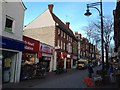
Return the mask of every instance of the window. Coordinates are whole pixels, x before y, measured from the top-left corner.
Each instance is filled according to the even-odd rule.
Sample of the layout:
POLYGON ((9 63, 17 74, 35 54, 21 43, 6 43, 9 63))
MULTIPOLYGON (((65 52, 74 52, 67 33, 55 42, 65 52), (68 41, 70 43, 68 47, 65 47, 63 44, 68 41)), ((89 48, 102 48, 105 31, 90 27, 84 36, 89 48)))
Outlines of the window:
POLYGON ((67 41, 68 39, 68 34, 67 36, 67 41))
POLYGON ((65 49, 65 42, 64 44, 64 51, 65 49))
POLYGON ((8 16, 6 16, 6 17, 5 30, 6 31, 12 33, 14 32, 12 31, 13 29, 13 23, 14 19, 8 16))
POLYGON ((61 37, 63 37, 63 32, 61 30, 61 37))
POLYGON ((58 40, 57 46, 60 47, 60 41, 58 40))
POLYGON ((65 35, 66 35, 64 32, 64 37, 65 39, 65 35))
POLYGON ((62 39, 61 42, 61 50, 63 48, 62 45, 62 39))
POLYGON ((58 35, 60 35, 60 29, 58 27, 58 35))

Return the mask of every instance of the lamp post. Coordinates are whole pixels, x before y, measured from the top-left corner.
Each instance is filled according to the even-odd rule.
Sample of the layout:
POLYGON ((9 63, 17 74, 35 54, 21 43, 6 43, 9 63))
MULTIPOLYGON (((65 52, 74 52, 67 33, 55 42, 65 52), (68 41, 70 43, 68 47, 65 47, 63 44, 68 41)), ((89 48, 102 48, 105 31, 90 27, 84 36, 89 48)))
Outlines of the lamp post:
POLYGON ((90 11, 89 8, 95 8, 99 13, 101 20, 101 44, 102 58, 102 70, 104 70, 105 69, 104 64, 104 43, 103 30, 103 17, 102 4, 102 0, 100 0, 100 2, 93 3, 87 4, 87 11, 86 9, 87 12, 83 15, 88 16, 89 16, 93 13, 89 12, 90 11), (100 10, 96 7, 94 7, 98 5, 100 5, 100 10))

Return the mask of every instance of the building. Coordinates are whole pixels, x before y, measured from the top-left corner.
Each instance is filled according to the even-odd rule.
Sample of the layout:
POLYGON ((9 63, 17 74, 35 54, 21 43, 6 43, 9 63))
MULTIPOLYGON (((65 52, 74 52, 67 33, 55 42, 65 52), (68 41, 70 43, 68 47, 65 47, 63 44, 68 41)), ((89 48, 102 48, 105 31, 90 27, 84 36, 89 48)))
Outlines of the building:
POLYGON ((37 64, 39 61, 38 57, 39 58, 43 57, 40 55, 40 50, 41 52, 40 47, 40 42, 31 38, 24 36, 23 35, 23 40, 25 44, 24 46, 24 50, 22 52, 22 60, 21 67, 20 80, 24 80, 28 79, 33 78, 36 76, 36 70, 37 68, 36 69, 34 68, 36 64, 36 66, 37 67, 36 63, 37 64))
POLYGON ((51 72, 53 69, 53 57, 54 59, 53 54, 54 48, 51 46, 44 43, 40 42, 40 50, 42 53, 41 57, 39 58, 39 62, 42 62, 46 64, 46 67, 47 71, 51 72))
POLYGON ((120 9, 119 11, 120 5, 120 1, 118 1, 117 4, 116 8, 113 12, 114 18, 114 36, 115 48, 115 52, 119 51, 118 50, 119 45, 120 47, 120 41, 119 43, 120 39, 118 36, 120 35, 120 18, 119 20, 120 17, 119 12, 120 14, 120 9))
POLYGON ((75 32, 75 37, 77 38, 78 42, 78 59, 80 59, 81 55, 81 34, 80 34, 77 32, 75 32))
MULTIPOLYGON (((114 51, 116 54, 118 59, 119 57, 120 59, 120 48, 119 50, 120 46, 120 36, 119 38, 120 34, 120 13, 119 15, 120 11, 120 0, 117 0, 117 4, 116 8, 113 12, 114 18, 114 41, 115 47, 114 51)), ((120 65, 120 64, 119 63, 119 65, 120 65)))
POLYGON ((42 42, 51 46, 54 47, 55 50, 53 51, 54 55, 54 61, 53 70, 56 70, 58 62, 59 64, 59 61, 62 65, 61 66, 65 68, 63 69, 70 68, 73 66, 74 60, 76 60, 77 58, 77 47, 76 49, 77 44, 77 40, 74 35, 72 31, 69 27, 70 23, 68 22, 67 21, 65 25, 53 12, 53 8, 54 6, 53 4, 49 4, 48 7, 48 9, 34 20, 30 23, 24 28, 24 35, 32 38, 37 39, 42 42))
POLYGON ((2 31, 1 29, 2 35, 0 35, 0 39, 3 41, 0 41, 0 52, 2 52, 1 57, 0 55, 0 60, 2 60, 2 82, 5 83, 15 82, 19 82, 20 76, 20 72, 22 56, 22 51, 24 48, 24 42, 22 41, 23 29, 24 13, 24 12, 26 9, 26 8, 22 2, 23 1, 19 0, 19 2, 9 2, 8 0, 4 0, 2 3, 2 31))

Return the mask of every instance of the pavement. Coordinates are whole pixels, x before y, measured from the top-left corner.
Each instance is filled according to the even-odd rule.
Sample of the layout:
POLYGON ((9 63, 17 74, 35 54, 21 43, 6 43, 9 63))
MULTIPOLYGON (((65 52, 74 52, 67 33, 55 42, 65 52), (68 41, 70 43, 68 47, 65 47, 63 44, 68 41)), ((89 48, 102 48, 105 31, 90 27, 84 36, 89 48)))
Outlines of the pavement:
MULTIPOLYGON (((92 87, 88 87, 81 81, 86 77, 87 73, 87 70, 80 70, 72 69, 68 69, 67 73, 64 73, 56 75, 55 72, 49 72, 46 77, 47 78, 41 79, 35 79, 22 81, 18 83, 11 83, 3 84, 2 86, 3 90, 5 88, 118 88, 118 85, 115 83, 105 85, 97 87, 96 86, 92 87), (81 79, 80 77, 81 75, 81 79)), ((95 67, 94 69, 95 71, 101 68, 99 67, 95 67)))

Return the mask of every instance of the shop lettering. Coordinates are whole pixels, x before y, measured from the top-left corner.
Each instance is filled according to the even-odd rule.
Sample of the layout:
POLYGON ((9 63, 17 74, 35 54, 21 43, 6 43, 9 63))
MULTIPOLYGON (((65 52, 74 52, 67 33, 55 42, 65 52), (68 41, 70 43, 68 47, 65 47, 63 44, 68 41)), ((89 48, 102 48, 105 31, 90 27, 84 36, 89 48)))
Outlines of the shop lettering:
POLYGON ((35 46, 33 45, 35 44, 28 41, 25 41, 25 44, 27 44, 31 46, 35 46))
POLYGON ((25 49, 28 50, 33 50, 33 48, 28 46, 25 46, 25 49))

